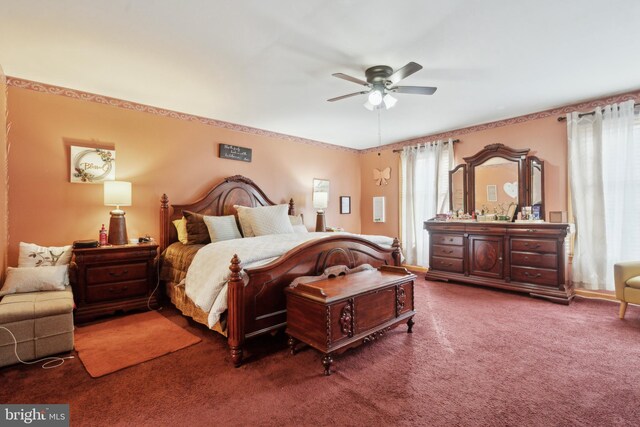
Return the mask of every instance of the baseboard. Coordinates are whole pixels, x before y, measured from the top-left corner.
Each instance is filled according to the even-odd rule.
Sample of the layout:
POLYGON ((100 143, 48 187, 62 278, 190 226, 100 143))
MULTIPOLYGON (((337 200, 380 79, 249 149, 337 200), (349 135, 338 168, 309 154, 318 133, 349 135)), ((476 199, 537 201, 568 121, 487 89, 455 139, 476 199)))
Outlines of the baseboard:
POLYGON ((580 289, 576 289, 575 292, 576 295, 581 297, 588 298, 601 299, 613 301, 619 301, 614 294, 605 293, 596 291, 580 289))
POLYGON ((402 264, 402 267, 404 267, 408 269, 409 270, 418 272, 422 273, 426 273, 428 270, 428 268, 427 267, 417 266, 412 265, 402 264))

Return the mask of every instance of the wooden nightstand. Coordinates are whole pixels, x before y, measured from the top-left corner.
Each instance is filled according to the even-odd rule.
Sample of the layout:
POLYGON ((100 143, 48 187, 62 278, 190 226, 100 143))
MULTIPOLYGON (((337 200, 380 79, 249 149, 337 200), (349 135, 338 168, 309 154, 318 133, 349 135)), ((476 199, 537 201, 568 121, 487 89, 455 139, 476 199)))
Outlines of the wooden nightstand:
MULTIPOLYGON (((74 249, 70 272, 70 280, 72 285, 76 309, 74 317, 76 323, 87 321, 106 314, 111 314, 119 310, 126 311, 136 309, 147 309, 147 302, 157 283, 156 261, 158 245, 154 243, 138 244, 92 248, 74 249)), ((150 305, 155 308, 158 304, 157 291, 151 296, 150 305)))

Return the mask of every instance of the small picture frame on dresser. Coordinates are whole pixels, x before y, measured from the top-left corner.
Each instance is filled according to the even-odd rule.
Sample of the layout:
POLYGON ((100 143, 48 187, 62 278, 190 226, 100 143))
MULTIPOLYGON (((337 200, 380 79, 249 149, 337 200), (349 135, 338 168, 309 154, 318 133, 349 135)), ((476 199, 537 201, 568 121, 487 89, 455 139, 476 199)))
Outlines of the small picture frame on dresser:
POLYGON ((350 196, 340 196, 340 214, 351 214, 351 200, 350 196))

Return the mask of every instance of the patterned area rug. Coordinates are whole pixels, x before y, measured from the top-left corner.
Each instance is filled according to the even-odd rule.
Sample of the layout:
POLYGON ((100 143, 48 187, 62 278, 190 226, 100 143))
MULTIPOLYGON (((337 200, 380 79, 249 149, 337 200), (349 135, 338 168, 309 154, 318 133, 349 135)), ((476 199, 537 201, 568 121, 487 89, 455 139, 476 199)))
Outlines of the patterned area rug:
POLYGON ((90 375, 95 378, 100 377, 137 364, 154 359, 198 343, 201 339, 181 328, 160 314, 154 311, 125 316, 104 322, 76 328, 75 335, 75 348, 81 361, 90 375))

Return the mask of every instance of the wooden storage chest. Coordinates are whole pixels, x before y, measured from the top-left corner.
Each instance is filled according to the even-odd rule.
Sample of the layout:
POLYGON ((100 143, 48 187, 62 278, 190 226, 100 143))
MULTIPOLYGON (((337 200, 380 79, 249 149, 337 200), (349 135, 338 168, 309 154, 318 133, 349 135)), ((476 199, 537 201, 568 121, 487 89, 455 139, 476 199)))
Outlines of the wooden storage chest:
POLYGON ((416 276, 401 267, 382 266, 377 270, 370 270, 299 285, 294 288, 287 288, 287 326, 286 333, 290 336, 289 343, 293 355, 299 340, 325 354, 322 360, 325 375, 329 375, 333 355, 367 342, 375 340, 384 335, 387 331, 401 323, 406 322, 408 326, 408 333, 412 332, 414 309, 414 280, 416 276))

